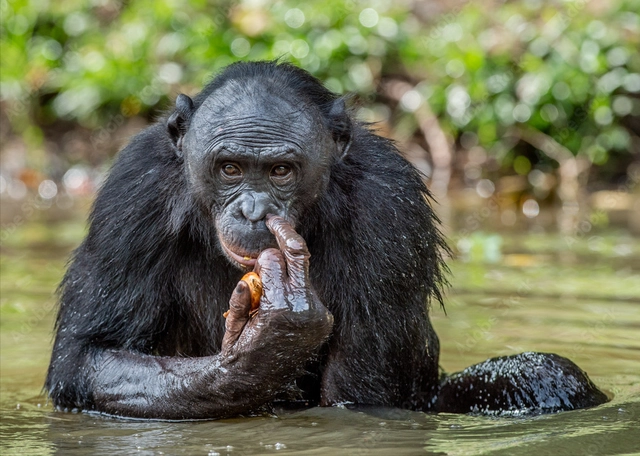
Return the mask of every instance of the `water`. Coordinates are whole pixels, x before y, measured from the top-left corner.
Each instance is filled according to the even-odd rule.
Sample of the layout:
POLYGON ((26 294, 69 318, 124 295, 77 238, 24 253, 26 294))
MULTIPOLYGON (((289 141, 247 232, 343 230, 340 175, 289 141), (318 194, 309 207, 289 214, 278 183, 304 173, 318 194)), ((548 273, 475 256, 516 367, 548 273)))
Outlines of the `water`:
POLYGON ((68 253, 82 236, 82 222, 35 219, 3 233, 1 270, 0 371, 0 453, 4 455, 91 454, 187 454, 191 455, 282 454, 440 454, 463 455, 488 454, 593 454, 640 454, 640 240, 619 234, 571 239, 548 235, 502 236, 499 255, 492 247, 490 258, 484 258, 482 234, 471 241, 477 244, 452 265, 454 286, 447 299, 447 314, 436 308, 431 313, 442 344, 441 365, 451 372, 493 356, 532 350, 553 352, 569 357, 587 371, 596 383, 613 397, 613 401, 597 408, 529 418, 489 418, 448 414, 434 415, 390 409, 351 410, 343 408, 319 408, 297 411, 278 410, 275 416, 216 421, 188 422, 150 422, 114 419, 93 415, 54 412, 41 391, 50 352, 55 287, 61 276, 68 253))

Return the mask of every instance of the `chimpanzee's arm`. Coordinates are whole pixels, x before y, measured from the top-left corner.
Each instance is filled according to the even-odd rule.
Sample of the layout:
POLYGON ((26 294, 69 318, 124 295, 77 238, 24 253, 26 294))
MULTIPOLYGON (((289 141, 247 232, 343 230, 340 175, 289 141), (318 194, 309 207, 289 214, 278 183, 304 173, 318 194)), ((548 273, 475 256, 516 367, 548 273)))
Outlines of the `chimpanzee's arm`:
MULTIPOLYGON (((234 353, 234 347, 224 346, 221 355, 197 358, 163 357, 139 354, 120 350, 106 350, 87 358, 88 383, 92 393, 92 409, 105 413, 130 417, 176 419, 223 418, 251 412, 271 400, 283 386, 294 379, 307 359, 312 356, 317 347, 312 343, 304 348, 304 339, 291 337, 298 329, 280 327, 263 340, 277 340, 280 346, 278 358, 274 357, 276 349, 267 343, 256 347, 244 340, 243 351, 234 353), (287 353, 281 353, 283 348, 287 349, 287 353)), ((251 325, 250 331, 260 331, 257 325, 251 325)))
POLYGON ((214 356, 197 358, 160 357, 121 351, 106 350, 88 360, 87 368, 92 372, 88 380, 92 394, 91 409, 110 414, 130 417, 176 419, 222 418, 250 412, 270 399, 269 388, 277 388, 281 379, 270 379, 270 375, 260 376, 254 368, 255 378, 250 379, 223 356, 214 356))
MULTIPOLYGON (((227 322, 227 328, 220 355, 196 358, 151 356, 122 350, 105 350, 86 355, 83 368, 87 373, 87 385, 90 391, 91 402, 89 408, 110 414, 132 417, 174 419, 223 418, 250 412, 270 401, 279 390, 298 375, 302 366, 314 353, 331 328, 321 309, 299 309, 293 312, 279 301, 265 303, 256 316, 249 319, 250 301, 248 288, 242 280, 232 295, 227 322)), ((270 285, 269 262, 278 261, 276 253, 268 252, 259 259, 267 289, 270 285)), ((269 288, 266 295, 273 293, 269 288)))

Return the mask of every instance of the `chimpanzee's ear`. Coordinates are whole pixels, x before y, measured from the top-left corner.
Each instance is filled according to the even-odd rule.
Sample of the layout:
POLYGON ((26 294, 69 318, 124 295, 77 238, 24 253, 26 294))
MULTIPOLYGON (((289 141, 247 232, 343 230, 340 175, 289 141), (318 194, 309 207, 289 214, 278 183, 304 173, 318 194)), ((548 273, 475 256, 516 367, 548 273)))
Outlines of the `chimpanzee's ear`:
POLYGON ((194 104, 191 98, 183 94, 179 94, 175 101, 176 109, 169 117, 167 121, 167 130, 177 150, 178 155, 182 155, 182 141, 187 129, 188 123, 194 111, 194 104))
POLYGON ((331 131, 338 148, 339 156, 338 160, 342 160, 346 155, 351 145, 352 139, 352 123, 346 108, 344 98, 339 98, 334 101, 328 114, 329 127, 331 131))

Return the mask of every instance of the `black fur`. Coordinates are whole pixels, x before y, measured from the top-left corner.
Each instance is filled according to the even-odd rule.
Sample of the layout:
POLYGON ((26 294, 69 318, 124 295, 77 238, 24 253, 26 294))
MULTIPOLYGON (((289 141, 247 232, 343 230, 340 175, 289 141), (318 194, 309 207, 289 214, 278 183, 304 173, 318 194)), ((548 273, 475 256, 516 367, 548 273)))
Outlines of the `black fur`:
MULTIPOLYGON (((45 386, 56 407, 77 408, 138 416, 184 418, 228 416, 247 412, 274 398, 278 391, 266 391, 247 404, 218 411, 197 407, 174 412, 184 400, 197 405, 216 398, 196 385, 169 395, 155 379, 154 359, 174 365, 172 374, 188 379, 200 359, 219 354, 224 333, 223 313, 242 272, 231 265, 218 246, 215 227, 195 201, 184 170, 184 157, 176 152, 178 136, 189 128, 189 110, 179 110, 168 121, 164 119, 135 136, 121 152, 94 204, 88 236, 76 251, 60 288, 60 308, 56 323, 57 335, 45 386), (118 408, 95 394, 111 387, 104 382, 135 376, 121 397, 140 398, 145 383, 152 383, 158 397, 167 402, 166 411, 145 411, 150 398, 129 408, 118 408), (174 366, 185 366, 183 374, 174 366)), ((319 110, 343 154, 333 159, 326 191, 299 218, 296 230, 306 239, 311 255, 311 280, 320 300, 334 315, 333 333, 318 357, 306 364, 307 376, 300 376, 302 366, 289 369, 308 399, 327 405, 345 401, 426 410, 433 408, 438 392, 438 340, 428 318, 428 302, 441 302, 446 269, 441 255, 447 248, 438 230, 436 218, 428 203, 430 196, 417 171, 399 154, 393 144, 350 118, 341 101, 307 73, 291 65, 260 62, 231 65, 193 98, 196 111, 206 98, 230 81, 240 87, 248 80, 265 80, 307 108, 319 110)))

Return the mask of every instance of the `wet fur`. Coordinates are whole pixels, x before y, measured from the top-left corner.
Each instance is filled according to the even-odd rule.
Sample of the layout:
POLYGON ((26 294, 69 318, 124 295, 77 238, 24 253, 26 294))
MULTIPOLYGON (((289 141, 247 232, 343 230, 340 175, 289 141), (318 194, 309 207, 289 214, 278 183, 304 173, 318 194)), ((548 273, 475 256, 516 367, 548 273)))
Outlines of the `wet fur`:
MULTIPOLYGON (((446 247, 429 204, 429 194, 418 172, 398 152, 393 144, 352 119, 336 117, 330 110, 337 98, 309 74, 289 64, 260 62, 232 65, 193 98, 196 108, 226 81, 259 78, 276 82, 302 105, 318 108, 336 141, 350 142, 346 156, 335 157, 326 191, 313 206, 300 215, 296 229, 306 239, 311 253, 311 279, 320 299, 335 317, 332 335, 315 360, 291 373, 308 372, 297 381, 306 399, 326 405, 344 401, 425 410, 434 410, 440 384, 438 369, 438 341, 428 317, 429 302, 441 303, 446 267, 441 256, 446 247)), ((57 337, 45 385, 56 407, 101 410, 95 399, 91 363, 109 349, 125 350, 134 354, 195 358, 219 353, 224 332, 223 314, 242 272, 230 264, 219 248, 214 223, 197 204, 185 176, 183 158, 176 151, 163 119, 135 136, 118 157, 104 185, 98 193, 89 221, 89 234, 74 254, 60 288, 60 307, 56 323, 57 337)), ((454 398, 441 398, 439 409, 446 410, 454 398)), ((109 369, 125 369, 129 367, 113 365, 109 369)), ((273 399, 266 392, 262 402, 273 399)))

